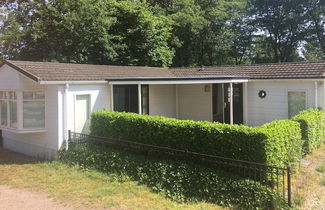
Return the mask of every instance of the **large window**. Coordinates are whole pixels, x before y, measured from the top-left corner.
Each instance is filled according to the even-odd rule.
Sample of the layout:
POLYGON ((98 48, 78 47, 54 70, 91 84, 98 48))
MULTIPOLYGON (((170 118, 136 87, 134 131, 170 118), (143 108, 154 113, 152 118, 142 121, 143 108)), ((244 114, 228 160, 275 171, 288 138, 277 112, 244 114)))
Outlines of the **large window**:
MULTIPOLYGON (((114 107, 114 111, 125 112, 130 112, 139 113, 138 85, 114 85, 113 87, 114 95, 113 93, 114 107)), ((142 94, 141 101, 142 106, 141 108, 142 114, 149 114, 149 89, 148 85, 141 85, 141 96, 142 94)))
POLYGON ((40 91, 0 91, 0 128, 5 129, 12 129, 18 132, 34 132, 36 128, 38 130, 45 128, 45 96, 44 92, 40 91))
POLYGON ((288 117, 289 119, 296 115, 297 114, 301 111, 305 110, 306 108, 306 92, 304 91, 289 91, 288 94, 288 117))
POLYGON ((44 92, 23 92, 23 128, 26 129, 34 129, 45 128, 45 97, 44 92))

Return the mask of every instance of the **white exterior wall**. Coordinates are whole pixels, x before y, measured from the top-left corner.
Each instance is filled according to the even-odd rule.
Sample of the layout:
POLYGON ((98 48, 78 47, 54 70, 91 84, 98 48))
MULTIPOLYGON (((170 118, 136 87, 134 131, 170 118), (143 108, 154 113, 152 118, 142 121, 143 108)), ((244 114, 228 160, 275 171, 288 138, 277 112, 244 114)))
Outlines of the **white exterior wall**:
MULTIPOLYGON (((247 101, 247 125, 252 126, 258 126, 270 122, 274 120, 287 119, 288 117, 288 91, 306 91, 306 108, 315 108, 315 90, 314 81, 274 81, 262 80, 260 81, 249 81, 247 85, 248 96, 247 101), (263 99, 258 97, 258 92, 263 89, 266 93, 266 97, 263 99)), ((318 91, 319 95, 324 92, 318 91)))
MULTIPOLYGON (((110 96, 109 85, 107 84, 89 84, 87 85, 69 85, 68 89, 67 104, 67 130, 75 131, 75 117, 77 113, 75 113, 75 105, 76 95, 90 95, 90 112, 93 112, 99 110, 111 110, 110 96)), ((64 97, 64 87, 62 87, 61 90, 62 97, 64 97)), ((63 108, 63 102, 59 105, 62 106, 61 110, 65 110, 63 108)), ((63 132, 59 135, 64 136, 63 132)), ((60 143, 62 143, 61 141, 64 139, 60 139, 60 143)))
POLYGON ((202 121, 212 121, 213 116, 212 115, 212 89, 211 84, 188 84, 184 85, 178 85, 178 109, 179 119, 193 120, 202 121), (205 86, 208 85, 210 87, 208 92, 205 92, 205 86))
POLYGON ((33 156, 51 159, 55 157, 56 152, 58 149, 58 106, 58 95, 57 86, 53 85, 49 86, 40 85, 27 78, 10 67, 4 64, 0 70, 0 90, 32 91, 37 91, 41 90, 45 92, 46 102, 45 100, 46 112, 46 124, 47 132, 22 134, 15 133, 4 130, 2 131, 3 139, 3 146, 11 150, 32 156, 33 156))
POLYGON ((151 115, 155 115, 168 117, 175 118, 176 116, 176 97, 175 86, 177 85, 149 85, 149 114, 151 115))

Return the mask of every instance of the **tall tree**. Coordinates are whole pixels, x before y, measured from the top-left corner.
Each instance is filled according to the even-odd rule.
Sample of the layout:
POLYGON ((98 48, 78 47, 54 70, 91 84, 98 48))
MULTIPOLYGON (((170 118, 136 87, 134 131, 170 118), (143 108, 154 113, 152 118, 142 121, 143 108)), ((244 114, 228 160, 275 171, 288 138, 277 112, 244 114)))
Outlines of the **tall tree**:
POLYGON ((9 13, 1 30, 2 51, 6 57, 17 59, 30 60, 54 60, 65 62, 108 64, 166 66, 171 64, 174 50, 167 45, 171 37, 171 30, 169 21, 163 17, 153 15, 149 10, 145 4, 129 1, 99 0, 36 0, 21 2, 15 7, 10 8, 9 13))
POLYGON ((325 1, 321 0, 308 0, 308 3, 306 7, 306 11, 308 34, 307 33, 306 38, 307 36, 306 43, 304 50, 304 54, 307 60, 314 60, 325 59, 325 1))
POLYGON ((296 51, 299 44, 304 38, 306 32, 305 29, 305 14, 306 0, 271 0, 251 0, 251 16, 255 19, 255 23, 259 30, 265 34, 267 38, 265 40, 271 45, 273 54, 273 62, 282 62, 293 61, 296 57, 296 51))

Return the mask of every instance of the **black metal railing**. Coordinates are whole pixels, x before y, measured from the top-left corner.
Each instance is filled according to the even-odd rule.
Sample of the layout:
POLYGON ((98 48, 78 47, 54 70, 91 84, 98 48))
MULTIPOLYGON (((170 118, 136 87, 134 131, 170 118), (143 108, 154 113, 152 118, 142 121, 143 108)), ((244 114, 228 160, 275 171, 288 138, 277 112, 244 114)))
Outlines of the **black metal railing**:
POLYGON ((117 148, 130 149, 135 152, 145 153, 147 155, 154 155, 152 156, 162 155, 167 158, 181 159, 187 161, 197 162, 202 165, 215 167, 221 170, 235 174, 238 176, 260 182, 265 185, 276 191, 288 201, 289 206, 291 206, 291 172, 290 167, 285 168, 274 166, 265 165, 260 163, 253 162, 209 155, 185 150, 175 149, 153 145, 145 144, 131 141, 95 136, 79 133, 69 131, 69 138, 68 143, 69 147, 73 147, 73 145, 90 143, 113 148, 117 148))

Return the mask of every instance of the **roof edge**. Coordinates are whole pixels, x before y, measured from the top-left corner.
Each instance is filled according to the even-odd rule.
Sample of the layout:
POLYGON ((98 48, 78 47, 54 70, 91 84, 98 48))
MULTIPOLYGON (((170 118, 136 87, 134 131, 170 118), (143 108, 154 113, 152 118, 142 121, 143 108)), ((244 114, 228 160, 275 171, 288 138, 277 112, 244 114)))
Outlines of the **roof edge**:
POLYGON ((1 67, 6 64, 7 65, 18 71, 20 73, 32 80, 36 82, 40 82, 40 78, 34 75, 23 69, 19 67, 14 64, 10 63, 10 61, 6 60, 4 60, 4 61, 0 67, 1 67))

